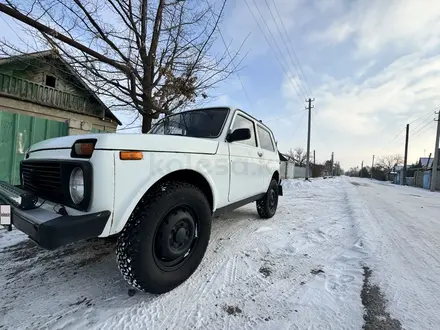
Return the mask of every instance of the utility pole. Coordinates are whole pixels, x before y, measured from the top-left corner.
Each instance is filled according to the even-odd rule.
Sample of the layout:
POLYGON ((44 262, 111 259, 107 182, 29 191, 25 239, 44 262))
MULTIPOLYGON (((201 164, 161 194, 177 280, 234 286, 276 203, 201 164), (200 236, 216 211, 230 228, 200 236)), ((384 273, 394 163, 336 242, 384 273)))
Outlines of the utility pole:
POLYGON ((375 156, 374 154, 372 160, 371 175, 371 181, 373 178, 373 174, 374 162, 375 156))
POLYGON ((306 175, 305 180, 309 180, 310 159, 310 147, 311 127, 311 118, 312 102, 315 100, 310 98, 307 100, 306 100, 308 103, 308 107, 305 109, 308 109, 308 131, 307 150, 307 157, 306 162, 307 160, 306 169, 306 175))
POLYGON ((313 152, 314 160, 313 164, 315 167, 316 163, 316 160, 315 149, 313 152))
POLYGON ((363 160, 361 164, 360 177, 363 178, 363 160))
POLYGON ((331 163, 331 176, 334 176, 334 152, 332 152, 331 163))
POLYGON ((432 168, 431 185, 430 190, 434 193, 436 189, 437 177, 437 173, 439 158, 439 149, 440 129, 440 111, 435 113, 438 114, 437 125, 437 130, 435 144, 435 149, 433 163, 432 168))
POLYGON ((406 127, 406 133, 405 150, 404 162, 403 173, 403 177, 401 181, 401 185, 406 185, 407 167, 408 146, 409 132, 409 124, 407 124, 406 127))

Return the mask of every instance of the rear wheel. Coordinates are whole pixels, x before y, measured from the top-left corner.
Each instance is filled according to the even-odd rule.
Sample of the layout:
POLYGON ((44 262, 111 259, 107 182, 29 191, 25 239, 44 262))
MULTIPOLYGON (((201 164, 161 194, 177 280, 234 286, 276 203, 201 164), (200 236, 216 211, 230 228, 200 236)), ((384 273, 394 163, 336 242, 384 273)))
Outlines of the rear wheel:
POLYGON ((261 199, 257 201, 257 211, 261 218, 269 218, 273 217, 276 212, 278 203, 278 184, 276 180, 272 179, 267 192, 261 199))
POLYGON ((117 257, 119 268, 125 279, 133 286, 140 290, 152 293, 163 293, 173 289, 188 279, 197 268, 203 258, 209 241, 211 228, 211 211, 208 201, 202 192, 196 186, 186 183, 170 182, 162 185, 144 197, 133 213, 118 239, 117 246, 117 257))

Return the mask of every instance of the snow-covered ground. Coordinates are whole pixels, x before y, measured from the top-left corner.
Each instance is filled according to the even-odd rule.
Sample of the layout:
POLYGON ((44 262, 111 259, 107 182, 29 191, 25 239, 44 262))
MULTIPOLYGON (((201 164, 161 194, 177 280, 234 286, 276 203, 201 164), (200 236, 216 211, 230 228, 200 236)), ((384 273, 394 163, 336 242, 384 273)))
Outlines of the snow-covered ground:
POLYGON ((310 181, 286 181, 276 216, 269 220, 259 219, 253 203, 214 220, 211 242, 201 265, 189 280, 171 292, 157 296, 132 291, 118 271, 114 255, 114 244, 108 241, 96 240, 71 245, 53 252, 45 251, 37 247, 16 230, 9 233, 0 229, 0 329, 265 329, 361 329, 364 324, 364 313, 368 313, 376 300, 368 295, 380 288, 388 301, 386 308, 390 315, 381 317, 400 321, 405 329, 435 329, 440 328, 440 225, 440 195, 420 189, 404 187, 345 177, 310 181), (378 285, 373 289, 365 287, 364 266, 372 271, 369 285, 378 285))

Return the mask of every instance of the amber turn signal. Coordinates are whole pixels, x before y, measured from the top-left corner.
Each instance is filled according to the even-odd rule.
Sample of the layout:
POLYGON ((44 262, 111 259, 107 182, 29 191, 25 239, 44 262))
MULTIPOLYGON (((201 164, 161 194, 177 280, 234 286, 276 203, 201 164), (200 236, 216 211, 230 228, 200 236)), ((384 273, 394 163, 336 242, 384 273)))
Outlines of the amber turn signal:
POLYGON ((94 144, 92 143, 76 143, 75 146, 74 145, 76 155, 81 156, 91 156, 94 150, 94 144))
POLYGON ((120 151, 120 159, 123 160, 142 160, 143 158, 143 153, 140 151, 120 151))

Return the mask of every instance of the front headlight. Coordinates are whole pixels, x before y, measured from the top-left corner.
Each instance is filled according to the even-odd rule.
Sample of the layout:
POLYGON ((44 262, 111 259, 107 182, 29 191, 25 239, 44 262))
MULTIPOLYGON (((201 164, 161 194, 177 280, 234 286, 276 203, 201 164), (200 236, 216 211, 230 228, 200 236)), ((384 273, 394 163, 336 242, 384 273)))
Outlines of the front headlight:
POLYGON ((77 167, 75 168, 74 168, 70 175, 69 188, 71 198, 74 203, 77 204, 81 203, 84 198, 84 176, 83 171, 81 168, 77 167))

